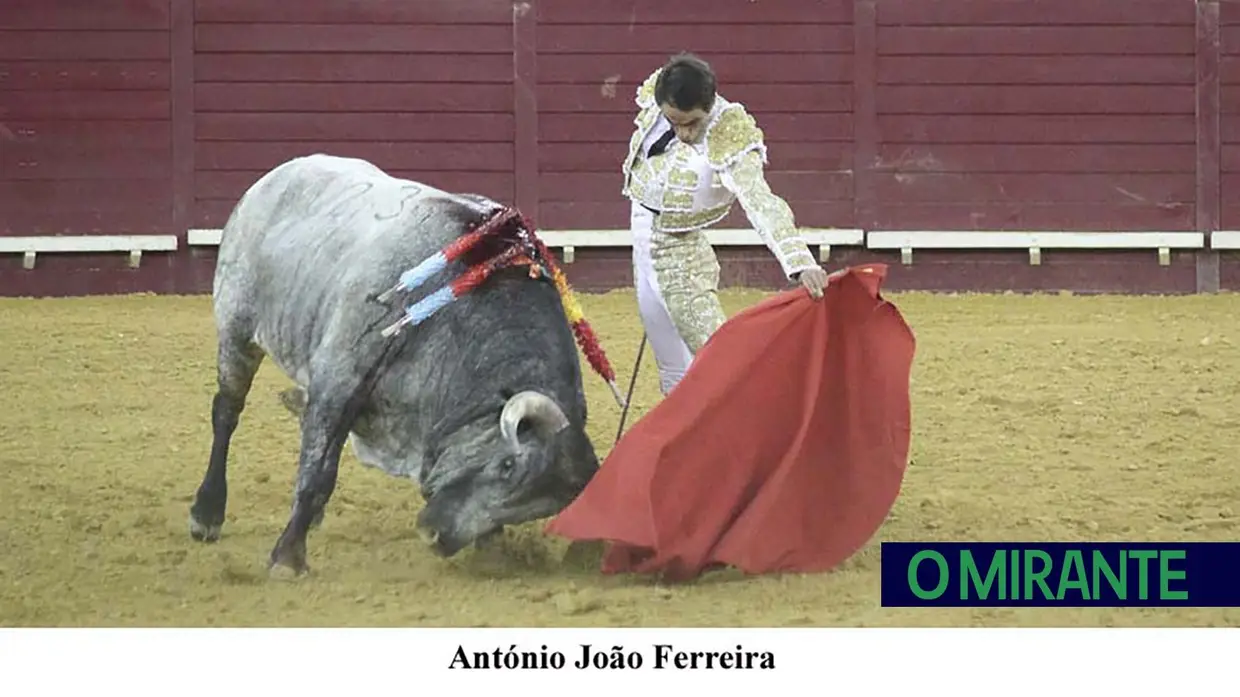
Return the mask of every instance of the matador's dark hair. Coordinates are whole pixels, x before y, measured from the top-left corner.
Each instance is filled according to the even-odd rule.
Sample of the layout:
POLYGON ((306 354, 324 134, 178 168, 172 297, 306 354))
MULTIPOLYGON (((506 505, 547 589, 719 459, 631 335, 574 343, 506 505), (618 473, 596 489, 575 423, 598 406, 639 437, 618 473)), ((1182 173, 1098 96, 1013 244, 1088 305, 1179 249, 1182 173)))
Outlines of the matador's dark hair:
POLYGON ((717 86, 715 74, 707 62, 688 52, 681 52, 670 59, 661 70, 655 85, 654 93, 656 104, 668 104, 682 111, 691 111, 698 108, 709 112, 714 104, 717 86))

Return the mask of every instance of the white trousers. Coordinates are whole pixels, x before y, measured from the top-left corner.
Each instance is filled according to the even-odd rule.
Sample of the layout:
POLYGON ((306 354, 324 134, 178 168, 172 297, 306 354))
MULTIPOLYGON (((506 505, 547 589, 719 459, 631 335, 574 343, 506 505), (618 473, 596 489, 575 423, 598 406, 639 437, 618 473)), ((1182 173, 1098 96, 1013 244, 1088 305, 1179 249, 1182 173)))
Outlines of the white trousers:
POLYGON ((634 279, 639 313, 657 366, 662 394, 666 396, 683 377, 695 356, 678 331, 662 293, 651 256, 651 244, 655 221, 654 214, 634 202, 631 212, 631 226, 634 279))

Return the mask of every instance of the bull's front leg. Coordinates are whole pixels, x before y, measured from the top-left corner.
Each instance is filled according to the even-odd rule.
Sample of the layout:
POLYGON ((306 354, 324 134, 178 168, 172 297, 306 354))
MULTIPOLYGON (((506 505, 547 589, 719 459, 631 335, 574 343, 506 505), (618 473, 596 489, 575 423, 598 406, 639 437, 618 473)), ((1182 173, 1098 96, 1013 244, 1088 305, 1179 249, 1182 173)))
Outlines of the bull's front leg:
POLYGON ((307 533, 315 520, 320 519, 336 485, 339 462, 355 410, 352 398, 342 403, 328 392, 326 397, 312 396, 307 402, 302 417, 302 436, 297 478, 291 514, 288 523, 271 552, 269 568, 274 571, 280 567, 299 575, 309 571, 306 552, 307 533))

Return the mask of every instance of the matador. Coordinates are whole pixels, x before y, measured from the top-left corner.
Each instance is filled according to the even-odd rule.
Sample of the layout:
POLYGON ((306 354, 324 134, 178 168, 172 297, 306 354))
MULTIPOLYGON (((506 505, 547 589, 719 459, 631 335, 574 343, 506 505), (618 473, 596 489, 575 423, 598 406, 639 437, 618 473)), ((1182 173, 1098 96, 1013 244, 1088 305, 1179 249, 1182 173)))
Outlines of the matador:
POLYGON ((779 263, 786 278, 802 283, 814 297, 820 297, 828 279, 797 230, 793 211, 784 199, 772 192, 763 172, 768 159, 764 134, 744 105, 717 94, 715 77, 708 63, 683 52, 646 78, 635 93, 638 112, 623 168, 623 194, 630 199, 634 280, 641 319, 655 357, 663 395, 668 394, 684 375, 697 352, 726 319, 717 296, 721 266, 703 230, 727 217, 738 199, 750 222, 779 263))

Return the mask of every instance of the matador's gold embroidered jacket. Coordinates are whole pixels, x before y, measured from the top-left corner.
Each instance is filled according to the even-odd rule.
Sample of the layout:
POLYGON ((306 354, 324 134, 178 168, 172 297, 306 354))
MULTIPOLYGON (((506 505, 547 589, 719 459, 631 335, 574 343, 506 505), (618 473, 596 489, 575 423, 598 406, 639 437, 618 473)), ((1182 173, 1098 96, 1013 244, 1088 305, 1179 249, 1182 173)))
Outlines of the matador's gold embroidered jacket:
POLYGON ((639 156, 644 141, 659 120, 661 112, 654 98, 654 88, 659 72, 655 70, 637 90, 636 100, 639 110, 623 167, 624 181, 622 193, 631 199, 660 212, 657 222, 659 231, 672 233, 701 230, 725 218, 738 199, 751 223, 779 262, 786 276, 790 278, 801 271, 817 266, 816 260, 798 232, 792 210, 785 200, 772 192, 764 176, 767 154, 763 132, 742 104, 717 96, 702 140, 693 146, 674 139, 664 155, 649 159, 639 156))

